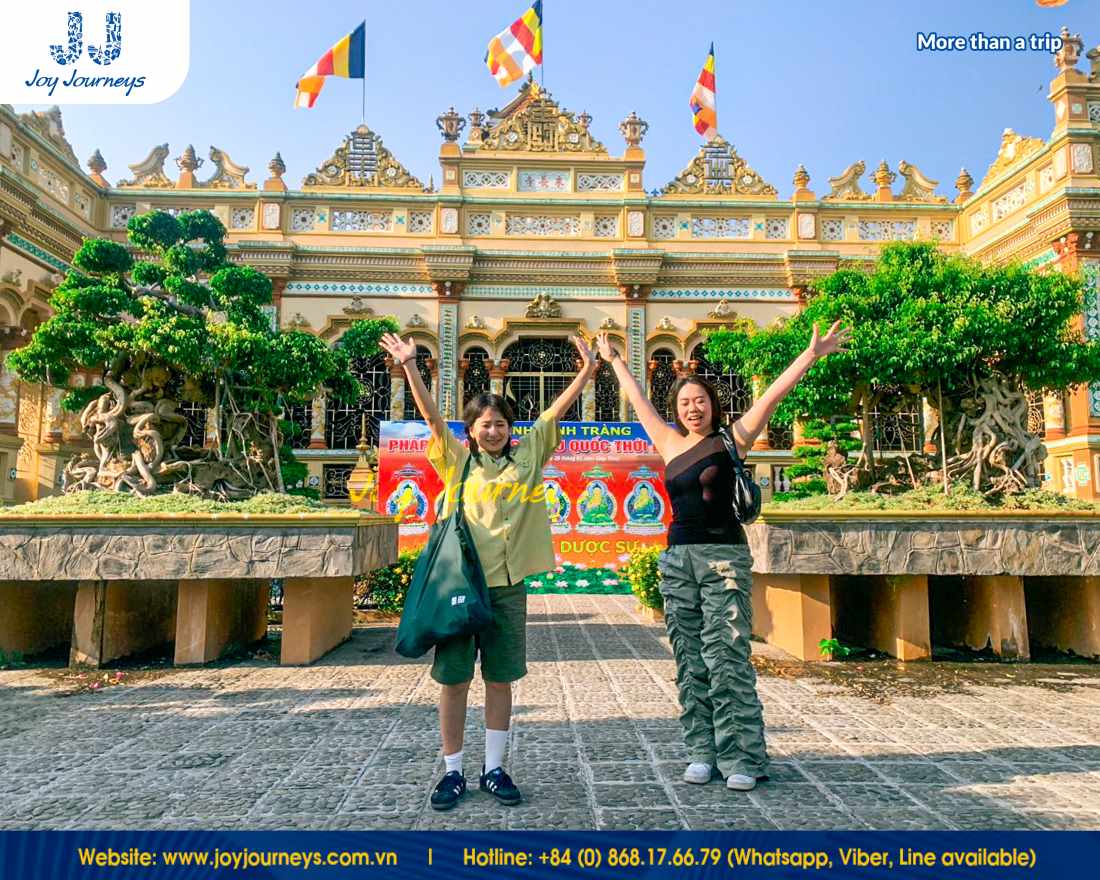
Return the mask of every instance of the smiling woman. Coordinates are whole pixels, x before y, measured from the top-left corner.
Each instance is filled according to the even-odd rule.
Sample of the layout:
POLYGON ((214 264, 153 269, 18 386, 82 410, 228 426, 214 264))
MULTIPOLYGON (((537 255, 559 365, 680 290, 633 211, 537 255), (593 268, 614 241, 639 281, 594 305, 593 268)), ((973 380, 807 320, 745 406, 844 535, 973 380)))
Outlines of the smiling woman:
POLYGON ((413 342, 388 333, 380 342, 395 364, 402 367, 417 407, 433 434, 427 449, 427 460, 447 484, 439 519, 449 516, 462 496, 464 516, 489 588, 493 619, 489 626, 475 636, 454 637, 437 645, 430 675, 441 684, 440 721, 446 770, 430 800, 436 810, 453 809, 467 789, 462 764, 467 698, 478 654, 485 683, 486 746, 479 786, 507 806, 519 803, 522 795, 503 768, 512 705, 511 683, 526 675, 526 578, 555 568, 555 561, 542 470, 561 441, 557 422, 573 407, 596 368, 595 357, 583 339, 572 339, 582 366, 554 400, 539 399, 534 423, 513 448, 512 437, 515 415, 510 402, 500 395, 482 392, 469 399, 463 415, 469 447, 460 442, 445 424, 416 364, 417 349, 413 342), (465 486, 454 484, 454 473, 469 473, 465 486))

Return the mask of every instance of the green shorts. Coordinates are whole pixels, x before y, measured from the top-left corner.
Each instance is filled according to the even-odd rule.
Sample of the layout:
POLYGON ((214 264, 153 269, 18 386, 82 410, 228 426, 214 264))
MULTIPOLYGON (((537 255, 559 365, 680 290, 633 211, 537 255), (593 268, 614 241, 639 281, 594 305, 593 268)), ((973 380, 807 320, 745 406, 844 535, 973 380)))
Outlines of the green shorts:
POLYGON ((526 623, 527 599, 525 584, 489 588, 489 594, 494 618, 487 628, 476 635, 453 638, 437 645, 430 676, 442 685, 462 684, 473 680, 476 655, 480 653, 482 677, 485 681, 505 683, 519 680, 526 675, 526 623))

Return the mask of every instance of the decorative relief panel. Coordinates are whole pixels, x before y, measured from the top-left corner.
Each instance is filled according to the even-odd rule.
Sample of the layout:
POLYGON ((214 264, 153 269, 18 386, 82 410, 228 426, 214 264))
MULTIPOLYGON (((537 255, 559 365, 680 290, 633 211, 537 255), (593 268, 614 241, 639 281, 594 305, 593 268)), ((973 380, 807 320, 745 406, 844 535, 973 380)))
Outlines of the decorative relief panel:
POLYGON ((1023 207, 1029 199, 1033 192, 1033 184, 1029 179, 1015 187, 991 203, 992 217, 993 222, 998 222, 1007 216, 1023 207))
POLYGON ((281 212, 280 205, 276 203, 264 203, 262 215, 263 223, 264 230, 275 230, 280 228, 281 222, 281 212))
POLYGON ((509 189, 510 183, 510 172, 502 170, 464 170, 462 184, 464 188, 509 189))
POLYGON ((331 215, 331 231, 380 232, 390 231, 393 226, 393 215, 391 211, 366 211, 332 210, 331 215))
POLYGON ((433 224, 433 215, 431 211, 410 211, 408 217, 408 223, 407 228, 410 233, 431 233, 433 224))
POLYGON ((238 230, 255 228, 255 210, 252 206, 245 208, 234 208, 231 213, 230 222, 230 228, 238 230))
POLYGON ((1044 193, 1052 188, 1055 181, 1055 177, 1053 165, 1047 165, 1039 171, 1038 179, 1039 181, 1039 192, 1044 193))
POLYGON ((1093 153, 1091 144, 1080 144, 1073 144, 1071 148, 1071 155, 1073 173, 1092 174, 1094 166, 1093 153))
POLYGON ((988 216, 986 208, 983 206, 971 216, 970 221, 972 234, 976 234, 985 229, 988 225, 988 216))
POLYGON ((1100 102, 1088 102, 1088 117, 1091 123, 1100 123, 1100 102))
MULTIPOLYGON (((1084 324, 1086 338, 1092 340, 1100 339, 1100 261, 1094 260, 1083 260, 1081 266, 1085 282, 1084 324)), ((1100 383, 1093 383, 1088 390, 1090 416, 1100 417, 1100 383)))
POLYGON ((1055 178, 1059 179, 1065 176, 1067 168, 1065 149, 1061 149, 1055 152, 1053 159, 1055 178))
POLYGON ((22 172, 25 166, 25 148, 18 142, 13 142, 11 154, 13 162, 16 168, 22 172))
POLYGON ((314 208, 295 208, 292 212, 290 228, 291 232, 305 232, 312 231, 315 225, 316 219, 316 213, 314 208))
POLYGON ((517 176, 517 189, 521 192, 568 192, 570 188, 571 174, 567 171, 520 170, 517 176))
POLYGON ((931 224, 931 233, 933 237, 942 241, 954 240, 954 220, 933 220, 931 224))
POLYGON ((640 236, 644 234, 644 214, 640 211, 630 211, 627 215, 627 220, 628 234, 632 236, 640 236))
POLYGON ((112 229, 125 229, 130 218, 134 216, 136 212, 136 205, 115 205, 111 206, 110 223, 112 229))
POLYGON ((831 218, 822 220, 822 239, 826 241, 842 241, 844 238, 844 222, 840 219, 831 218))
POLYGON ((604 192, 620 192, 623 188, 623 175, 614 173, 608 174, 582 173, 577 175, 577 190, 583 192, 593 191, 604 192))
POLYGON ((86 218, 90 217, 91 211, 91 197, 85 192, 81 190, 75 193, 73 201, 75 207, 79 213, 86 218))
POLYGON ((768 218, 765 222, 765 238, 773 240, 780 240, 788 238, 788 218, 768 218))
POLYGON ((798 231, 798 237, 801 239, 812 239, 816 238, 816 219, 814 214, 799 214, 797 223, 798 231))
POLYGON ((451 207, 446 207, 441 209, 440 215, 441 217, 441 227, 443 232, 449 234, 455 234, 458 230, 458 209, 451 207))
POLYGON ((619 238, 619 218, 616 214, 608 216, 597 216, 594 220, 594 236, 598 238, 619 238))
POLYGON ((505 230, 507 235, 556 236, 577 236, 580 231, 580 221, 579 216, 529 215, 519 215, 509 214, 506 219, 505 230))
POLYGON ((653 228, 653 238, 660 240, 673 239, 676 234, 676 217, 671 215, 659 215, 654 217, 652 222, 653 228))
POLYGON ((490 234, 491 226, 489 213, 471 213, 467 215, 466 232, 467 235, 473 235, 482 236, 490 234))
POLYGON ((860 240, 868 241, 912 240, 916 233, 916 221, 875 221, 860 219, 858 223, 858 236, 860 240))
POLYGON ((38 172, 38 176, 43 188, 55 198, 63 203, 68 204, 70 195, 70 190, 69 186, 61 176, 54 170, 45 166, 39 166, 38 172))
POLYGON ((751 233, 751 223, 749 218, 743 217, 693 217, 691 221, 691 237, 696 238, 749 238, 751 233))

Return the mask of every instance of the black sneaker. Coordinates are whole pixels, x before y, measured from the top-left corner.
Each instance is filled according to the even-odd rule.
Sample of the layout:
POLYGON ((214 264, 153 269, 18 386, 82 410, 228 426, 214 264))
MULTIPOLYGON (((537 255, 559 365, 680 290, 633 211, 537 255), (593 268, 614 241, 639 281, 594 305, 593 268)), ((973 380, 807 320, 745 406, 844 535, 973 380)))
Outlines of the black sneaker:
POLYGON ((487 791, 505 805, 514 805, 519 804, 522 798, 519 790, 502 767, 498 767, 493 770, 480 776, 479 786, 482 791, 487 791))
POLYGON ((459 771, 451 771, 445 774, 432 793, 430 801, 432 808, 438 811, 444 811, 454 808, 467 789, 466 778, 459 771))

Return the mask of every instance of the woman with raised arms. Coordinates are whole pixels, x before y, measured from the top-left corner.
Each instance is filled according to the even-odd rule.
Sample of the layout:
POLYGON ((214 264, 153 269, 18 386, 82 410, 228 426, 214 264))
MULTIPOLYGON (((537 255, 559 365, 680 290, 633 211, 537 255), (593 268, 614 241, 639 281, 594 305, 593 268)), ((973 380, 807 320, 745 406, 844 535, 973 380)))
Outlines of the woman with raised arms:
POLYGON ((444 481, 442 517, 449 515, 457 503, 457 491, 463 491, 465 516, 488 584, 493 615, 491 626, 477 635, 451 639, 437 646, 430 675, 442 685, 439 706, 445 773, 430 797, 435 810, 453 809, 467 789, 462 762, 467 699, 478 653, 485 686, 485 758, 478 785, 506 805, 518 804, 522 796, 503 766, 512 709, 512 683, 526 675, 526 590, 523 578, 554 568, 555 559, 543 486, 543 468, 560 442, 558 420, 572 405, 596 370, 595 356, 585 341, 571 336, 583 364, 572 383, 541 413, 514 449, 511 442, 514 414, 506 399, 496 394, 479 394, 467 404, 463 416, 469 448, 451 434, 417 368, 415 344, 388 333, 379 344, 402 367, 414 399, 432 434, 426 458, 444 481), (472 459, 466 487, 457 487, 468 457, 472 459))
MULTIPOLYGON (((673 509, 667 547, 659 556, 660 585, 668 634, 675 658, 682 722, 689 760, 683 779, 701 785, 721 775, 730 790, 749 791, 765 777, 768 763, 761 706, 756 690, 756 678, 750 659, 752 560, 744 531, 732 510, 734 464, 720 433, 722 414, 715 389, 694 374, 676 380, 668 401, 676 424, 668 425, 650 403, 604 332, 595 340, 601 358, 611 363, 619 383, 665 464, 665 483, 673 509)), ((732 436, 742 461, 776 408, 818 358, 842 349, 850 333, 836 322, 822 338, 815 327, 809 345, 732 426, 732 436)))

